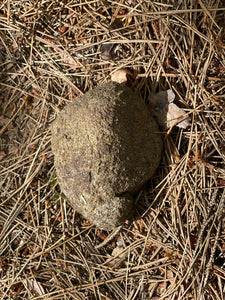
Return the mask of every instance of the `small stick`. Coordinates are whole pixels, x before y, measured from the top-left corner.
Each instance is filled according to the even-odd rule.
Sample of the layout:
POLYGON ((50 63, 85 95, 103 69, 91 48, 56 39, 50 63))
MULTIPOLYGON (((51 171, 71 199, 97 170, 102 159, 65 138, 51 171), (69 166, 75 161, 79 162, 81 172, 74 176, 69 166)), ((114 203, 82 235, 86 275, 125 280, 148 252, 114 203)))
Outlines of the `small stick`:
POLYGON ((101 243, 99 245, 95 246, 95 249, 99 249, 106 245, 107 244, 118 234, 122 227, 122 225, 119 226, 115 229, 114 229, 112 233, 108 235, 106 239, 101 243))

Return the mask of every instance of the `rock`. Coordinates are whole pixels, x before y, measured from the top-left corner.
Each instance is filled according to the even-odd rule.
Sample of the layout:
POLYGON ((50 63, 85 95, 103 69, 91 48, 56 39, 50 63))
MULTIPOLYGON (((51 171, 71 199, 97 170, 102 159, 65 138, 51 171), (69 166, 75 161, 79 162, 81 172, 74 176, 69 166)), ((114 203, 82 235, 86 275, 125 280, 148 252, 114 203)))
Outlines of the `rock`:
POLYGON ((75 101, 66 106, 59 114, 52 126, 52 149, 55 156, 55 164, 58 181, 63 192, 79 213, 99 227, 106 230, 110 230, 121 224, 130 217, 133 205, 133 194, 137 192, 146 181, 152 177, 159 164, 162 150, 162 141, 157 124, 138 95, 129 88, 114 82, 109 82, 98 87, 82 96, 77 97, 75 101))

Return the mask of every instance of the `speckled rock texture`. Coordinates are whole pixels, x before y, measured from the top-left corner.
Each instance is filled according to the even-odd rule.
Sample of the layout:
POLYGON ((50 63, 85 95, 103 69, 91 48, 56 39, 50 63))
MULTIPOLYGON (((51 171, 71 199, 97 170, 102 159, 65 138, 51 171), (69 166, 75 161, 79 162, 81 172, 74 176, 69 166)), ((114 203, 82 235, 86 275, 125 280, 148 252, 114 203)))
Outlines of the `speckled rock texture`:
POLYGON ((159 164, 162 150, 162 141, 157 124, 146 108, 142 100, 129 88, 113 82, 109 82, 98 87, 77 98, 60 112, 52 126, 52 149, 55 156, 55 164, 58 181, 63 192, 79 213, 92 222, 98 227, 106 230, 110 230, 121 224, 130 217, 133 205, 133 194, 137 192, 146 181, 151 178, 159 164))

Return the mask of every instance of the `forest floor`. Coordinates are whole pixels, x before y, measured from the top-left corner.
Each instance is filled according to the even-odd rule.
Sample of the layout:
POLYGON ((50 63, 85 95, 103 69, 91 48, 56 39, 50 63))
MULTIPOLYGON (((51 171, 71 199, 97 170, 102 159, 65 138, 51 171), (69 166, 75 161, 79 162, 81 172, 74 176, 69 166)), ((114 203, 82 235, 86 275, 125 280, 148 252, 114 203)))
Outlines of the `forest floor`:
POLYGON ((99 299, 104 300, 169 299, 225 299, 225 106, 225 8, 220 1, 201 0, 197 1, 143 1, 135 0, 101 1, 1 0, 0 5, 0 279, 0 299, 99 299), (106 239, 110 232, 101 231, 79 215, 61 193, 54 166, 54 159, 51 149, 51 137, 50 126, 61 109, 79 95, 111 79, 111 74, 124 67, 132 74, 127 83, 146 100, 150 93, 172 89, 176 97, 174 102, 186 112, 190 119, 190 126, 184 129, 173 125, 165 134, 161 163, 155 175, 140 191, 136 198, 135 218, 126 223, 108 244, 98 249, 97 245, 106 239))

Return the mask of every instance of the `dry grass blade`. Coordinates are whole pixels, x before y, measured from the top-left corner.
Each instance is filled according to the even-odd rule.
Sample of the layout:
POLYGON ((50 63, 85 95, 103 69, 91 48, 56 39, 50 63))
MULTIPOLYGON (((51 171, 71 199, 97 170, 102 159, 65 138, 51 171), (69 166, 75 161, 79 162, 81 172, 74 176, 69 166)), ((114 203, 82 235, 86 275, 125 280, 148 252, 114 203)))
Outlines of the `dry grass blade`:
POLYGON ((49 1, 29 1, 3 0, 0 4, 0 253, 0 299, 117 299, 194 299, 198 300, 225 299, 225 211, 224 206, 225 170, 225 74, 225 41, 223 1, 140 1, 136 0, 100 1, 49 1), (135 218, 112 236, 106 232, 101 234, 71 207, 61 193, 55 172, 50 140, 50 126, 60 110, 69 102, 76 101, 77 96, 110 79, 115 70, 124 69, 134 75, 126 82, 146 100, 150 93, 172 89, 176 96, 175 102, 191 118, 191 127, 184 130, 174 127, 165 135, 161 165, 154 177, 140 192, 136 199, 135 218), (101 55, 101 46, 112 44, 114 55, 103 61, 101 55))

